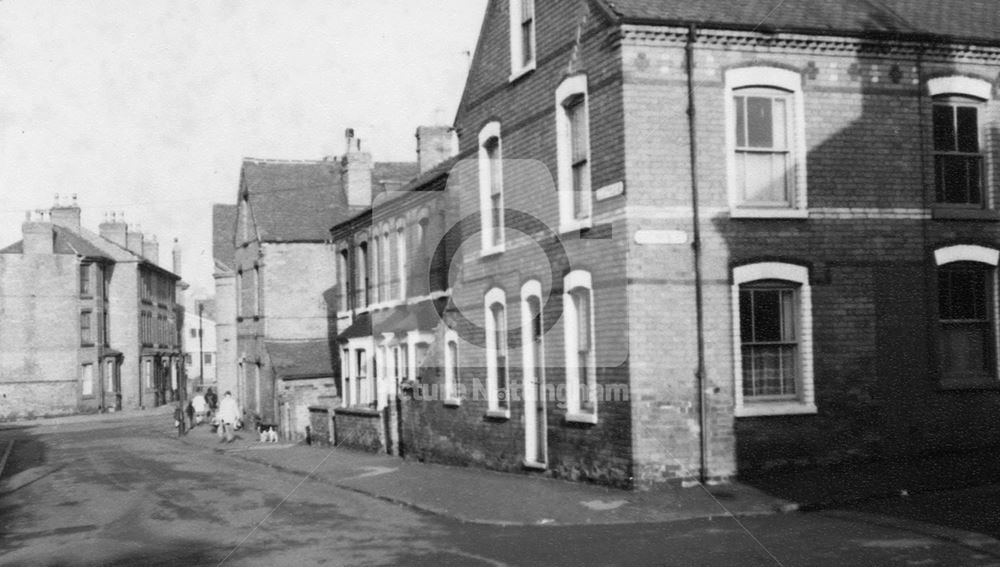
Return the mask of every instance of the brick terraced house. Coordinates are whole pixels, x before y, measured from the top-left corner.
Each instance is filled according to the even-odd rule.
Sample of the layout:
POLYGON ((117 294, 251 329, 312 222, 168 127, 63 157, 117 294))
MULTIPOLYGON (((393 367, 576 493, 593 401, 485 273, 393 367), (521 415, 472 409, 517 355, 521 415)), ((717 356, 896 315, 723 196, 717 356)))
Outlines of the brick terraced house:
MULTIPOLYGON (((236 303, 236 387, 233 393, 248 414, 281 426, 284 437, 302 437, 309 421, 308 406, 339 396, 335 386, 336 347, 332 344, 335 324, 335 253, 329 242, 329 227, 371 206, 373 193, 400 187, 418 171, 415 163, 375 162, 349 128, 346 135, 347 151, 343 157, 311 161, 262 160, 249 158, 243 161, 234 228, 232 265, 216 271, 217 286, 233 273, 232 295, 236 303)), ((229 372, 220 360, 220 377, 229 372)))
MULTIPOLYGON (((119 218, 107 218, 96 235, 81 226, 81 212, 74 197, 72 203, 59 203, 49 210, 34 213, 23 223, 23 240, 0 250, 0 419, 79 412, 147 408, 184 398, 186 388, 180 339, 183 311, 177 295, 182 284, 179 275, 159 266, 159 244, 119 218)), ((175 273, 180 259, 175 251, 175 273)))
MULTIPOLYGON (((465 396, 403 395, 401 427, 403 452, 424 459, 637 487, 690 478, 729 477, 737 473, 988 446, 1000 443, 997 268, 1000 258, 998 73, 1000 69, 1000 6, 983 2, 908 0, 825 2, 818 0, 751 0, 737 4, 720 0, 490 0, 455 125, 460 149, 442 200, 456 212, 460 249, 448 267, 447 305, 424 358, 407 353, 406 378, 421 378, 416 390, 465 391, 465 396)), ((410 293, 398 293, 396 256, 348 224, 333 229, 341 255, 340 306, 383 320, 379 305, 410 304, 410 293), (388 256, 388 283, 377 270, 388 256)), ((409 328, 354 334, 354 323, 338 330, 349 355, 344 367, 344 405, 382 406, 383 376, 399 376, 398 350, 413 347, 409 328)), ((400 223, 383 221, 374 209, 370 226, 393 228, 400 223)))

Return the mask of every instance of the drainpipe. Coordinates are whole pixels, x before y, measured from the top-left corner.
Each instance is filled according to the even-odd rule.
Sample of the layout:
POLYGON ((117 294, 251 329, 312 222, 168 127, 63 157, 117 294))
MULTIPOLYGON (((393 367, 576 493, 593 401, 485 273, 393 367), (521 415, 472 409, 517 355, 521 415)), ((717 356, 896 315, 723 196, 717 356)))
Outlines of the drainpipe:
POLYGON ((687 79, 689 138, 693 233, 692 237, 695 283, 697 357, 696 384, 698 394, 700 462, 699 479, 703 485, 708 479, 708 413, 705 370, 705 353, 703 287, 701 265, 701 249, 699 204, 697 166, 697 151, 694 72, 694 44, 697 32, 696 25, 690 24, 685 48, 687 79))

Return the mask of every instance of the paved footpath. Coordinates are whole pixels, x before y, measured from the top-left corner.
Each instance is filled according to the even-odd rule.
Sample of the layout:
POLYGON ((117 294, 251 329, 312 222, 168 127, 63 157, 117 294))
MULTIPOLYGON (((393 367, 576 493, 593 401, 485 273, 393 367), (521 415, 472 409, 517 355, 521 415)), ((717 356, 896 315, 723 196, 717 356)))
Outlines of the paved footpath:
POLYGON ((610 524, 660 522, 697 518, 770 514, 787 508, 789 503, 744 485, 730 484, 714 487, 634 492, 531 476, 415 462, 384 455, 376 455, 340 448, 324 448, 285 443, 261 443, 244 433, 231 444, 222 443, 207 427, 197 427, 180 441, 237 456, 285 471, 309 475, 336 486, 466 522, 501 525, 543 525, 610 524))

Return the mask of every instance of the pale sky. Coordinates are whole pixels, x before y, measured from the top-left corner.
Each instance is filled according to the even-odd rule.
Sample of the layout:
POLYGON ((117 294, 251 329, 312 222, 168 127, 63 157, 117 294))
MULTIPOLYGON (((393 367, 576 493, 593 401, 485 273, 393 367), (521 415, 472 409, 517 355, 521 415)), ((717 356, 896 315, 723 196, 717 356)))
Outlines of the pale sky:
POLYGON ((124 211, 128 222, 159 236, 161 261, 169 267, 172 238, 180 237, 184 252, 183 275, 199 291, 211 293, 211 203, 235 203, 241 158, 319 159, 344 153, 343 129, 352 126, 377 161, 415 161, 414 131, 419 124, 452 124, 487 0, 0 0, 0 248, 18 240, 25 211, 51 207, 54 194, 78 194, 84 225, 95 232, 106 211, 124 211))

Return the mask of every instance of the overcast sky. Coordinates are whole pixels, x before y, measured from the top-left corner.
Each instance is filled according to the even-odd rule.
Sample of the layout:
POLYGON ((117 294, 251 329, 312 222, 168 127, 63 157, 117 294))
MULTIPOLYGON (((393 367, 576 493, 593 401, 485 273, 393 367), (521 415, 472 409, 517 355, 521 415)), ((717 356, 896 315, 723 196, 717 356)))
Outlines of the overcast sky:
POLYGON ((85 226, 95 231, 106 210, 125 211, 126 220, 159 237, 161 262, 168 262, 173 237, 180 237, 184 253, 183 275, 198 288, 211 293, 211 203, 235 203, 241 158, 315 159, 344 153, 343 129, 353 126, 377 161, 415 160, 414 131, 419 124, 452 124, 487 0, 104 0, 98 1, 0 0, 0 248, 19 239, 25 210, 51 207, 54 194, 78 194, 85 226))

